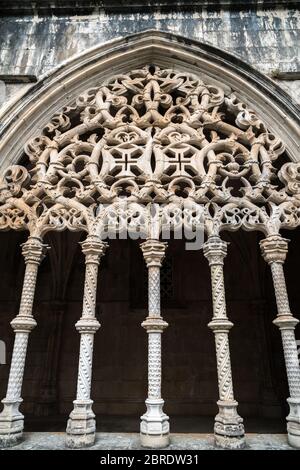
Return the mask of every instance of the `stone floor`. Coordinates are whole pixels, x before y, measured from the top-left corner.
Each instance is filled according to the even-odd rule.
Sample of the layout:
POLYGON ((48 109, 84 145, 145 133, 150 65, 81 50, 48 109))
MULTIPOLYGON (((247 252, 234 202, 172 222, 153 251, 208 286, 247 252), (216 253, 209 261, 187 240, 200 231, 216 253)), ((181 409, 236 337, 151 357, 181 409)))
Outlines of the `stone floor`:
MULTIPOLYGON (((18 445, 7 450, 19 449, 20 450, 65 450, 65 434, 62 432, 28 432, 24 434, 24 440, 18 445)), ((95 445, 87 450, 136 450, 140 449, 138 433, 108 433, 98 432, 95 445)), ((215 449, 212 434, 186 433, 171 434, 171 443, 168 449, 175 450, 211 450, 215 449)), ((247 449, 254 450, 291 450, 292 448, 288 445, 285 434, 267 434, 249 433, 247 436, 247 449)))

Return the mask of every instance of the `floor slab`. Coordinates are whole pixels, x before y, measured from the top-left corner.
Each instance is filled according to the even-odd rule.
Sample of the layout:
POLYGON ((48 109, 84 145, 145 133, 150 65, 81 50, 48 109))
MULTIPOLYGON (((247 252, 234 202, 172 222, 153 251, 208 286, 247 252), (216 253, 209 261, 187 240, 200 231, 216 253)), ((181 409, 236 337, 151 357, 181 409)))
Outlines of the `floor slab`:
MULTIPOLYGON (((24 439, 19 445, 6 450, 63 450, 67 450, 65 443, 65 433, 61 432, 25 432, 24 439)), ((139 433, 97 433, 95 445, 86 450, 137 450, 141 449, 139 441, 139 433)), ((212 434, 175 433, 171 435, 171 443, 168 449, 173 450, 215 450, 212 434)), ((258 450, 290 450, 292 449, 287 442, 286 434, 267 434, 249 433, 247 436, 247 449, 258 450)))

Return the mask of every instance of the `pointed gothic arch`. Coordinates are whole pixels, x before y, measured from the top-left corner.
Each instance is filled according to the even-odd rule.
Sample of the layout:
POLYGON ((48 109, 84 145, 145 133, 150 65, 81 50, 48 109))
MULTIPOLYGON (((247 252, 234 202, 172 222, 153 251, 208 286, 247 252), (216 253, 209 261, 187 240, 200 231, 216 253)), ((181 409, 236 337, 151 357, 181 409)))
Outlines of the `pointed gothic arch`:
POLYGON ((15 443, 22 434, 23 417, 18 411, 29 331, 37 324, 31 314, 38 266, 48 250, 42 239, 48 231, 72 230, 87 232, 87 238, 81 245, 87 261, 82 316, 75 326, 81 334, 77 395, 67 428, 68 445, 78 447, 94 443, 95 423, 90 395, 92 366, 93 337, 100 325, 94 316, 98 266, 107 246, 103 240, 109 231, 126 229, 143 232, 147 239, 141 246, 149 272, 149 314, 143 325, 149 336, 149 385, 146 414, 141 419, 141 439, 144 446, 159 447, 167 445, 169 438, 168 417, 162 412, 161 383, 161 334, 167 326, 160 314, 160 269, 167 245, 159 238, 164 226, 204 230, 209 238, 202 247, 211 267, 213 307, 213 318, 209 325, 215 335, 220 400, 215 425, 215 441, 223 447, 237 448, 244 445, 244 428, 233 393, 228 335, 232 323, 227 319, 223 272, 223 262, 228 246, 220 237, 221 230, 260 230, 267 236, 261 243, 264 258, 271 265, 279 315, 275 321, 281 330, 290 390, 288 426, 289 443, 300 447, 300 375, 294 329, 297 322, 290 311, 283 269, 288 242, 279 235, 282 228, 293 229, 299 225, 300 205, 300 175, 297 151, 299 131, 293 109, 269 81, 241 63, 233 64, 226 53, 222 56, 213 48, 161 33, 148 32, 102 46, 76 58, 43 79, 12 106, 4 121, 2 148, 3 158, 0 193, 0 230, 27 230, 30 236, 23 247, 26 269, 20 311, 12 323, 16 336, 8 388, 0 421, 0 436, 4 443, 15 443), (158 209, 153 218, 153 205, 158 209))

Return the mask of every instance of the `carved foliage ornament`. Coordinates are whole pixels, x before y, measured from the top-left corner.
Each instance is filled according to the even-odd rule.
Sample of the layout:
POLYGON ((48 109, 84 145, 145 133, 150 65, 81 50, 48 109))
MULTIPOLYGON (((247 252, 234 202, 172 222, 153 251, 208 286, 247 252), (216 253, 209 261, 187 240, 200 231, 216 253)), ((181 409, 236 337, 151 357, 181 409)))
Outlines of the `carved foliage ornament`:
POLYGON ((226 94, 221 87, 203 82, 199 77, 150 65, 123 75, 114 76, 105 83, 85 91, 76 100, 53 117, 38 136, 28 141, 24 149, 28 161, 25 166, 12 165, 3 174, 0 186, 0 229, 27 229, 35 235, 51 230, 84 230, 94 234, 107 224, 109 211, 102 208, 109 203, 113 209, 124 197, 129 204, 143 204, 156 203, 182 207, 183 202, 198 205, 205 217, 205 228, 210 233, 217 233, 223 229, 234 230, 242 226, 248 230, 259 229, 268 234, 276 234, 281 227, 292 228, 299 225, 300 184, 300 164, 284 163, 278 171, 279 159, 285 153, 283 143, 267 129, 257 115, 237 98, 234 93, 226 94))

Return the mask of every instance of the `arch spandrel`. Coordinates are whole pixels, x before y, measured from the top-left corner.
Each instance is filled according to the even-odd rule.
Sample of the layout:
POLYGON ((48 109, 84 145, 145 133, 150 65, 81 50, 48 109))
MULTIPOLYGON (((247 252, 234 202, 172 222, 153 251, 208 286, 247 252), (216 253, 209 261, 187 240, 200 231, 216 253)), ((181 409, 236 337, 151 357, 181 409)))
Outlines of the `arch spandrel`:
POLYGON ((113 207, 120 218, 131 219, 138 209, 140 219, 149 222, 149 207, 152 203, 160 205, 161 217, 174 227, 178 221, 172 220, 170 208, 184 208, 197 213, 180 222, 193 226, 203 224, 210 235, 224 229, 235 230, 242 226, 247 230, 259 229, 268 234, 276 234, 281 227, 292 228, 299 224, 299 165, 288 161, 283 141, 271 132, 257 114, 228 89, 204 81, 196 75, 174 69, 165 69, 151 63, 143 67, 110 77, 99 86, 89 88, 52 117, 39 134, 28 141, 24 148, 23 165, 12 165, 4 171, 1 188, 1 228, 27 229, 38 235, 50 230, 84 230, 97 233, 110 223, 110 215, 113 207))

